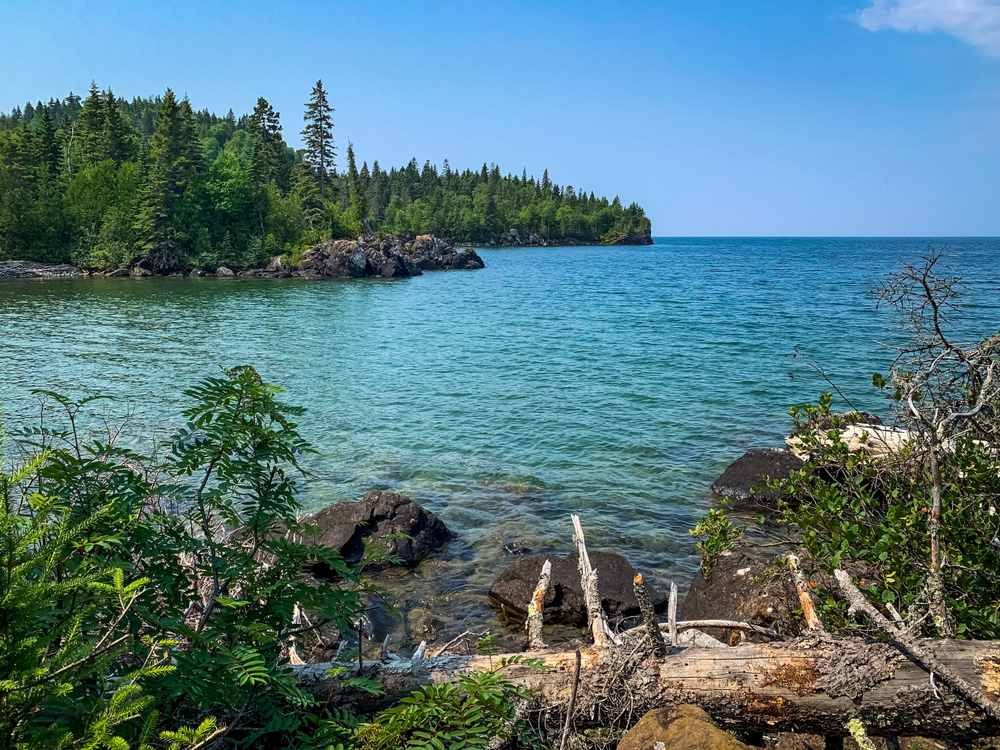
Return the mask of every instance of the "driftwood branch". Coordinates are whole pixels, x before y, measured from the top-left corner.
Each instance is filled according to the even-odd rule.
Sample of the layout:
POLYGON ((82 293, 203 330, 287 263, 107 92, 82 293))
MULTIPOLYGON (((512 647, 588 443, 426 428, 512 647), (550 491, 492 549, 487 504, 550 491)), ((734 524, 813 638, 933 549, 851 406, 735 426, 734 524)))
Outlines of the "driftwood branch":
POLYGON ((808 587, 803 574, 799 567, 799 560, 797 556, 790 553, 787 557, 789 567, 792 572, 800 603, 807 628, 816 633, 824 633, 824 629, 808 591, 808 587))
POLYGON ((578 515, 571 515, 574 528, 574 539, 578 549, 581 574, 581 582, 588 613, 588 625, 592 631, 595 645, 600 648, 606 648, 608 640, 604 628, 604 615, 599 593, 598 582, 598 572, 592 567, 586 547, 584 535, 578 515))
POLYGON ((678 593, 677 585, 672 581, 671 583, 668 604, 668 628, 670 640, 670 644, 672 648, 677 647, 678 643, 677 607, 678 593))
MULTIPOLYGON (((842 570, 835 570, 835 576, 842 591, 850 604, 849 613, 864 612, 879 628, 892 637, 910 654, 917 659, 934 675, 938 675, 951 687, 994 719, 1000 720, 1000 706, 992 701, 979 689, 957 671, 937 658, 927 646, 926 642, 922 642, 896 627, 870 603, 859 589, 855 586, 846 572, 842 570)), ((991 692, 998 692, 995 684, 991 692)))
POLYGON ((641 573, 635 576, 633 581, 634 591, 643 618, 644 626, 650 645, 654 654, 659 657, 666 656, 667 648, 658 625, 654 609, 641 573))
POLYGON ((447 643, 430 656, 433 657, 441 656, 447 650, 458 643, 463 639, 471 635, 471 631, 465 631, 447 643))
MULTIPOLYGON (((733 630, 744 630, 779 639, 790 640, 790 636, 784 635, 772 629, 750 623, 724 620, 695 620, 691 621, 681 621, 675 623, 677 631, 692 629, 717 628, 723 628, 733 630)), ((669 629, 669 625, 661 623, 660 629, 669 629)))
POLYGON ((551 573, 551 562, 547 559, 543 565, 537 586, 528 607, 527 626, 529 640, 527 649, 530 651, 546 649, 543 637, 543 618, 544 600, 550 583, 551 573))

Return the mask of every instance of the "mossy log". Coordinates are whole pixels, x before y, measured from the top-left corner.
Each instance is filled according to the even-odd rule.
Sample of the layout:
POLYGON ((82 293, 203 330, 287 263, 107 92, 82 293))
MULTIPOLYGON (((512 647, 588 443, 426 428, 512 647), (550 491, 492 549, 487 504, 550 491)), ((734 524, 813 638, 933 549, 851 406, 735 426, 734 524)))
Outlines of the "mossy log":
MULTIPOLYGON (((681 648, 662 658, 653 657, 641 638, 631 637, 621 647, 583 650, 579 695, 573 719, 577 728, 632 723, 648 710, 685 703, 701 706, 723 728, 756 731, 798 731, 835 736, 846 735, 845 724, 852 718, 860 718, 870 735, 939 737, 953 739, 1000 735, 1000 723, 937 680, 933 686, 925 668, 895 645, 854 639, 808 638, 778 643, 719 648, 681 648)), ((393 659, 365 664, 363 675, 384 684, 385 695, 377 698, 353 688, 345 688, 326 676, 329 663, 293 667, 300 686, 325 700, 366 714, 391 705, 423 685, 455 681, 469 671, 490 669, 500 657, 443 656, 416 660, 393 659)), ((575 652, 542 651, 531 654, 550 667, 544 672, 516 663, 503 671, 514 682, 533 691, 537 699, 533 720, 551 727, 562 720, 570 696, 575 652)), ((929 640, 921 642, 926 650, 995 701, 1000 693, 1000 642, 929 640)))

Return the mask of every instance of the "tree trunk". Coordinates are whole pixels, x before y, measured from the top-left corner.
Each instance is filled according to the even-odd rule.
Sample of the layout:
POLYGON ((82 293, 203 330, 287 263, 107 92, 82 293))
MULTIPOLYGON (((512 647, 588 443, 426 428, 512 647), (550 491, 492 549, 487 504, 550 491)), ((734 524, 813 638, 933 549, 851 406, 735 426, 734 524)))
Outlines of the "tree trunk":
MULTIPOLYGON (((573 717, 576 727, 632 724, 648 710, 683 703, 701 706, 724 728, 768 732, 795 731, 834 736, 846 736, 845 723, 859 717, 871 736, 905 736, 944 737, 954 739, 1000 735, 1000 723, 937 681, 938 698, 924 668, 893 645, 852 639, 808 638, 776 644, 749 644, 735 647, 674 649, 665 659, 653 658, 643 646, 644 633, 627 635, 623 648, 583 650, 578 703, 573 717)), ((455 681, 470 671, 491 669, 500 657, 446 656, 417 660, 400 659, 368 664, 363 675, 383 683, 386 694, 379 699, 326 677, 329 663, 293 667, 300 686, 323 699, 365 715, 387 707, 421 686, 455 681)), ((503 668, 513 682, 533 691, 538 701, 530 720, 552 727, 562 724, 572 685, 574 651, 533 653, 550 668, 543 672, 521 664, 503 668)), ((927 639, 921 645, 995 701, 1000 683, 1000 643, 927 639)))
POLYGON ((932 478, 932 506, 928 524, 931 552, 931 569, 928 582, 929 604, 932 618, 941 637, 953 637, 954 633, 947 608, 942 570, 942 559, 940 545, 940 537, 943 520, 942 513, 943 480, 941 472, 939 456, 940 442, 936 432, 932 432, 929 455, 932 478))

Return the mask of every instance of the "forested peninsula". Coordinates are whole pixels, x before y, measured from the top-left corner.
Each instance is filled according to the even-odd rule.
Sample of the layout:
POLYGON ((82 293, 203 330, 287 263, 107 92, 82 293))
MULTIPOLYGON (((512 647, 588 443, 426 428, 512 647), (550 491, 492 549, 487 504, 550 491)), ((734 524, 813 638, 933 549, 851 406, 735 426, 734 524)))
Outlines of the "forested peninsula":
POLYGON ((0 258, 73 265, 104 271, 141 266, 158 271, 262 267, 280 255, 291 265, 300 263, 306 248, 331 240, 377 235, 414 236, 432 234, 454 243, 480 245, 649 244, 652 225, 640 206, 551 182, 547 169, 539 180, 527 173, 502 175, 498 165, 457 171, 445 160, 441 168, 412 159, 406 166, 385 170, 377 160, 359 165, 349 141, 344 172, 338 170, 332 107, 319 80, 304 107, 303 149, 294 149, 285 142, 280 114, 262 97, 250 115, 217 115, 167 91, 161 96, 123 100, 93 83, 85 100, 73 94, 0 114, 0 258))

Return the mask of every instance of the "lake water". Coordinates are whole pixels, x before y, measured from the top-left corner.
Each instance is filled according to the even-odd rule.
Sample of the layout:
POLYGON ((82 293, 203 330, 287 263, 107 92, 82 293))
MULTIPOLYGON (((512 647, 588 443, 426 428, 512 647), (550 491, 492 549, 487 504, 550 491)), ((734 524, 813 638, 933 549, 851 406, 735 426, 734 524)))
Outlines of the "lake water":
POLYGON ((859 408, 885 414, 885 401, 871 388, 871 372, 886 369, 891 354, 877 342, 897 341, 894 318, 865 298, 873 281, 945 243, 950 266, 970 283, 961 325, 974 338, 1000 329, 1000 239, 664 239, 648 247, 481 249, 487 269, 396 280, 110 279, 3 283, 0 287, 0 403, 7 426, 18 426, 37 412, 29 388, 47 388, 71 394, 111 393, 138 406, 138 425, 161 436, 179 424, 183 387, 232 365, 251 364, 269 381, 287 388, 287 401, 309 407, 300 430, 318 448, 302 498, 309 511, 383 487, 408 495, 443 518, 458 537, 437 557, 390 580, 412 625, 429 612, 457 620, 455 629, 495 625, 484 594, 517 549, 565 553, 572 550, 571 512, 581 514, 590 548, 621 552, 661 585, 671 578, 685 588, 699 562, 689 530, 712 504, 708 485, 747 448, 780 445, 789 425, 788 406, 817 398, 828 386, 808 365, 819 364, 859 408))

